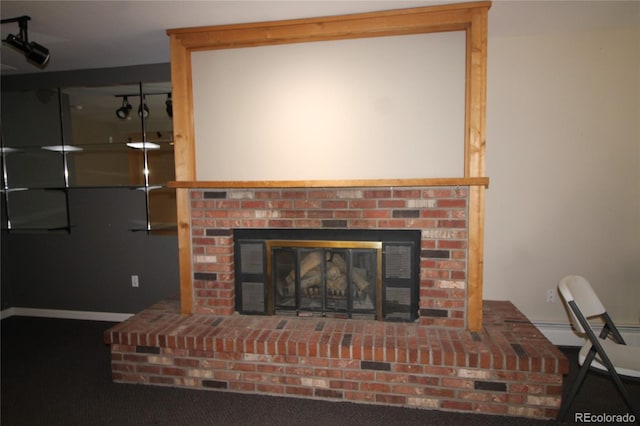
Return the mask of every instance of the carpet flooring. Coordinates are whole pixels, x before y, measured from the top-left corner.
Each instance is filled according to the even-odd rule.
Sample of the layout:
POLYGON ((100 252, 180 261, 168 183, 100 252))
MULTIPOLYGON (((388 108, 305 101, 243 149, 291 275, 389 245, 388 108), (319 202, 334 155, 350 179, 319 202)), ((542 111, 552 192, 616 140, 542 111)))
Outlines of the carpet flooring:
MULTIPOLYGON (((89 321, 18 317, 1 320, 1 388, 0 425, 5 426, 101 425, 120 426, 169 425, 173 426, 228 425, 303 425, 307 426, 394 425, 516 425, 554 425, 555 421, 370 405, 239 394, 216 391, 202 391, 142 385, 116 384, 111 381, 109 347, 103 343, 103 333, 114 323, 89 321)), ((628 411, 613 384, 607 377, 590 373, 567 418, 567 423, 574 423, 576 412, 623 414, 628 411)), ((576 348, 562 348, 569 358, 572 371, 564 380, 565 393, 577 371, 576 348)), ((640 383, 634 382, 627 387, 640 404, 640 383)))

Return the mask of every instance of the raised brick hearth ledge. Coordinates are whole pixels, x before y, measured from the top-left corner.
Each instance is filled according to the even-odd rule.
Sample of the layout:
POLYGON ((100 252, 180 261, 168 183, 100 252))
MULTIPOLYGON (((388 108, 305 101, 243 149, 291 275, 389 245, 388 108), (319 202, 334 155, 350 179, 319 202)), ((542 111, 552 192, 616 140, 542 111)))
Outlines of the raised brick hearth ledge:
POLYGON ((346 320, 315 317, 180 315, 179 300, 167 300, 159 303, 106 331, 105 340, 111 347, 113 381, 331 400, 531 417, 554 418, 560 405, 563 375, 568 371, 568 362, 564 355, 543 336, 512 303, 504 301, 485 301, 483 307, 484 328, 481 332, 429 327, 412 323, 397 323, 363 320, 346 320))

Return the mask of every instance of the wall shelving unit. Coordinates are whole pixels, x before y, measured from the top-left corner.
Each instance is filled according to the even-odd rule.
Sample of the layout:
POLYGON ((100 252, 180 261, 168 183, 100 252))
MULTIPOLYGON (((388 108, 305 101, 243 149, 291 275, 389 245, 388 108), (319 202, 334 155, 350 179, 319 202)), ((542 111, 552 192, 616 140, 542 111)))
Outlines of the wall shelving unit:
POLYGON ((175 189, 168 188, 167 182, 174 180, 173 137, 169 83, 139 84, 85 88, 61 88, 2 93, 2 137, 0 141, 2 209, 2 230, 21 232, 71 232, 74 225, 70 199, 78 189, 116 189, 141 191, 144 205, 140 217, 131 218, 130 231, 159 232, 175 232, 175 189), (124 95, 140 104, 137 110, 133 105, 120 117, 113 113, 121 104, 124 95))

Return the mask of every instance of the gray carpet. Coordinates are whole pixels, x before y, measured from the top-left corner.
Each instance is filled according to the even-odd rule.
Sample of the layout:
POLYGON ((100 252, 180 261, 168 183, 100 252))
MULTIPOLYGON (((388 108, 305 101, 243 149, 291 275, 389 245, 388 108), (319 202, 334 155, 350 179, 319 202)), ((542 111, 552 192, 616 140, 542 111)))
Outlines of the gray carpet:
MULTIPOLYGON (((369 425, 531 425, 556 424, 552 421, 380 406, 238 394, 215 391, 201 391, 141 385, 113 384, 110 377, 109 347, 103 343, 103 333, 113 323, 72 320, 14 317, 1 321, 1 426, 102 425, 172 425, 286 425, 369 425)), ((628 412, 612 383, 606 377, 590 374, 568 417, 572 423, 574 411, 589 411, 593 413, 623 413, 628 412)), ((575 348, 565 348, 573 370, 565 382, 565 389, 575 373, 575 348)), ((629 387, 640 402, 640 383, 629 387)))

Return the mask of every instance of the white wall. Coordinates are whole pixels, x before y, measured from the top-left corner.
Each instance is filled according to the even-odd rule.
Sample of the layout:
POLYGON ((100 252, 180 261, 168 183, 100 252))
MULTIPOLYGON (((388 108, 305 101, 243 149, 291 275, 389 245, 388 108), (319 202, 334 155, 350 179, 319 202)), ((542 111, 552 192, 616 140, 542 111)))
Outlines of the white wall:
POLYGON ((464 101, 465 33, 460 31, 451 33, 425 34, 330 41, 196 52, 192 53, 197 173, 198 180, 224 180, 352 179, 448 177, 463 177, 464 139, 464 101))
MULTIPOLYGON (((561 302, 546 304, 546 289, 554 289, 562 276, 574 273, 585 275, 600 294, 615 320, 631 325, 640 323, 640 2, 605 2, 517 2, 495 1, 489 13, 488 100, 487 119, 487 174, 492 180, 487 192, 484 299, 512 300, 532 321, 568 322, 561 302)), ((202 169, 220 166, 219 156, 211 151, 203 164, 200 145, 207 130, 199 130, 198 123, 214 119, 211 109, 197 106, 203 95, 195 81, 206 77, 194 75, 196 128, 199 179, 221 180, 274 178, 295 179, 301 177, 287 172, 277 176, 231 176, 233 168, 221 175, 209 175, 202 169)), ((332 173, 317 178, 389 178, 389 169, 373 168, 373 175, 346 176, 332 173)), ((428 170, 413 165, 404 172, 432 178, 428 170)), ((366 162, 369 154, 361 149, 359 162, 366 162)), ((459 125, 455 119, 447 124, 459 125)), ((264 162, 273 159, 263 155, 264 162)))
POLYGON ((549 304, 545 301, 547 289, 553 289, 565 274, 581 274, 589 279, 616 321, 638 325, 640 311, 640 2, 552 2, 496 2, 490 12, 489 29, 487 137, 487 174, 492 179, 486 202, 485 299, 509 299, 533 321, 567 322, 561 302, 549 304), (534 29, 539 25, 545 32, 534 29))

